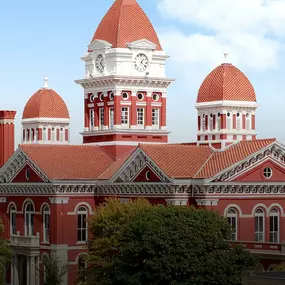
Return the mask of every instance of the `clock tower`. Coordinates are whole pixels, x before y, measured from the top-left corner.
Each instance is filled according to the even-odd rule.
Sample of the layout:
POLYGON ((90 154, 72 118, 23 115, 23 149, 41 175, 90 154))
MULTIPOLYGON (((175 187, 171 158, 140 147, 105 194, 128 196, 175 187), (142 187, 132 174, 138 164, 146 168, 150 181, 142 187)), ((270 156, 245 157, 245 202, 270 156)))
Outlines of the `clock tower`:
POLYGON ((85 78, 75 82, 84 88, 85 111, 84 128, 82 133, 84 144, 96 144, 104 147, 117 157, 140 143, 168 143, 168 133, 166 125, 166 106, 167 88, 173 80, 166 77, 165 64, 168 57, 163 50, 153 26, 144 12, 135 0, 116 0, 99 25, 89 46, 87 53, 81 58, 85 63, 85 78))

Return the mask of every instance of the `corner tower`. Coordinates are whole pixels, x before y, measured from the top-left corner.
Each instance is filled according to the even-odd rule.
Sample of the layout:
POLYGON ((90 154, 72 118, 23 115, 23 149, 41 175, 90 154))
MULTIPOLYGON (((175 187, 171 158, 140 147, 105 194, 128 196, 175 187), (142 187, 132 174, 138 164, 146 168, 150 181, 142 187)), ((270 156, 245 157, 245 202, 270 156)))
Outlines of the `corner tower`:
POLYGON ((69 113, 66 105, 62 98, 52 89, 48 85, 48 78, 44 78, 45 82, 44 87, 38 90, 28 101, 24 109, 22 119, 22 144, 29 144, 36 143, 41 144, 69 144, 69 124, 70 122, 69 113))
POLYGON ((90 143, 112 148, 115 156, 121 154, 113 147, 118 146, 133 146, 143 142, 168 143, 168 134, 166 126, 166 102, 167 88, 173 80, 166 77, 165 68, 165 63, 168 57, 163 50, 153 26, 144 12, 135 0, 116 0, 102 20, 95 33, 86 53, 82 59, 85 63, 85 78, 75 82, 84 88, 85 112, 83 143, 90 143))
POLYGON ((196 106, 198 113, 198 131, 197 138, 198 144, 209 144, 218 149, 222 149, 235 142, 246 140, 256 140, 255 116, 255 112, 258 106, 256 100, 256 95, 253 86, 245 75, 236 67, 229 63, 224 63, 213 70, 206 78, 199 89, 196 106))

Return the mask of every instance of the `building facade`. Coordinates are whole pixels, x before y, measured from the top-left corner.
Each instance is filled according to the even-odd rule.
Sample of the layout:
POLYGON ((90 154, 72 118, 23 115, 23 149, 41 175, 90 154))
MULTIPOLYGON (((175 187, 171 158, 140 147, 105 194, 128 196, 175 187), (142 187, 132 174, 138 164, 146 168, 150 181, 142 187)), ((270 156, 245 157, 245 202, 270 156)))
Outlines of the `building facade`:
POLYGON ((64 281, 64 285, 76 284, 78 269, 87 265, 85 257, 88 245, 88 229, 87 218, 93 215, 95 209, 109 197, 116 197, 123 202, 140 197, 146 198, 153 204, 200 207, 219 212, 228 219, 233 229, 231 240, 233 244, 240 243, 259 257, 264 270, 268 270, 285 259, 285 224, 285 147, 275 139, 257 139, 255 112, 258 106, 254 89, 249 80, 239 69, 229 63, 224 63, 212 71, 202 84, 197 96, 197 142, 178 144, 168 144, 167 116, 166 111, 168 87, 174 80, 166 76, 167 56, 163 50, 151 22, 135 0, 116 0, 100 23, 82 60, 86 63, 84 77, 75 81, 83 87, 84 112, 83 145, 69 145, 69 112, 62 98, 49 87, 46 78, 44 86, 29 99, 24 109, 22 120, 22 144, 14 152, 14 125, 15 111, 0 111, 0 211, 13 251, 13 261, 5 276, 7 284, 20 285, 40 285, 44 274, 43 259, 54 255, 69 265, 64 281))

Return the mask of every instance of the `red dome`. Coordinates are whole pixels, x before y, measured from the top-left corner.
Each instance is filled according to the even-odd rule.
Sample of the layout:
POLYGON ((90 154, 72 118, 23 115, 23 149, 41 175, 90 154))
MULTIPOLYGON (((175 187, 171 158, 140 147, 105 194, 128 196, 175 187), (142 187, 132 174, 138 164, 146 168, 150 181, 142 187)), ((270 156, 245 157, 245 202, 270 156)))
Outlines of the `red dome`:
POLYGON ((24 109, 23 115, 22 119, 39 118, 58 118, 69 119, 69 113, 66 105, 62 98, 53 90, 51 89, 42 88, 33 95, 28 101, 24 109))
POLYGON ((104 40, 112 44, 112 48, 125 48, 127 43, 133 42, 142 39, 146 39, 156 44, 157 45, 156 50, 162 50, 159 40, 155 31, 150 21, 147 16, 139 5, 135 0, 116 0, 102 20, 97 29, 95 33, 91 42, 95 40, 104 40))
POLYGON ((197 103, 207 102, 228 100, 229 101, 245 101, 256 102, 256 95, 254 89, 252 85, 246 76, 237 68, 231 64, 222 64, 213 70, 206 78, 202 84, 199 90, 197 99, 197 103))

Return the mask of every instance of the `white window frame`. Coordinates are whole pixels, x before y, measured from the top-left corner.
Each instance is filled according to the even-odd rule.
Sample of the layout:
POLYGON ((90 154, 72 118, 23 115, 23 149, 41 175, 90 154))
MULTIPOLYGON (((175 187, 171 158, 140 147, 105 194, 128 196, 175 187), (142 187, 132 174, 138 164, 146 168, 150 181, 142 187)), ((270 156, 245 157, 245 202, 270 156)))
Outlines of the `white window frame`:
POLYGON ((90 109, 89 112, 89 127, 92 131, 93 130, 95 123, 95 113, 94 109, 90 109))
POLYGON ((104 108, 99 108, 99 128, 102 130, 104 127, 105 119, 104 108))
POLYGON ((237 241, 237 237, 238 231, 237 227, 238 223, 238 218, 237 211, 235 209, 231 208, 227 211, 227 217, 228 221, 232 228, 231 239, 233 241, 237 241))
POLYGON ((275 243, 279 243, 280 241, 280 214, 278 210, 274 208, 270 210, 270 242, 275 243))
POLYGON ((30 236, 34 235, 34 218, 35 210, 33 204, 30 202, 28 202, 25 206, 25 236, 30 236), (28 206, 30 206, 29 210, 28 207, 28 206))
POLYGON ((48 243, 50 242, 50 210, 48 206, 45 206, 43 210, 43 242, 48 243))
POLYGON ((152 126, 155 128, 159 128, 160 124, 160 109, 158 108, 152 108, 152 126))
POLYGON ((140 127, 144 127, 145 123, 145 114, 144 116, 145 111, 144 108, 137 108, 137 126, 140 127))
POLYGON ((15 205, 12 205, 10 208, 10 235, 16 235, 17 233, 16 227, 17 223, 17 210, 15 205))
POLYGON ((114 129, 114 120, 115 118, 114 107, 110 107, 109 112, 109 129, 114 129))
POLYGON ((77 241, 80 243, 84 243, 88 241, 88 224, 87 220, 88 216, 88 211, 84 206, 80 206, 77 212, 77 241))
POLYGON ((260 242, 264 242, 265 238, 265 214, 263 210, 259 208, 259 209, 256 210, 254 215, 255 221, 255 241, 260 242))
POLYGON ((129 127, 129 107, 121 107, 121 125, 125 127, 129 127))

